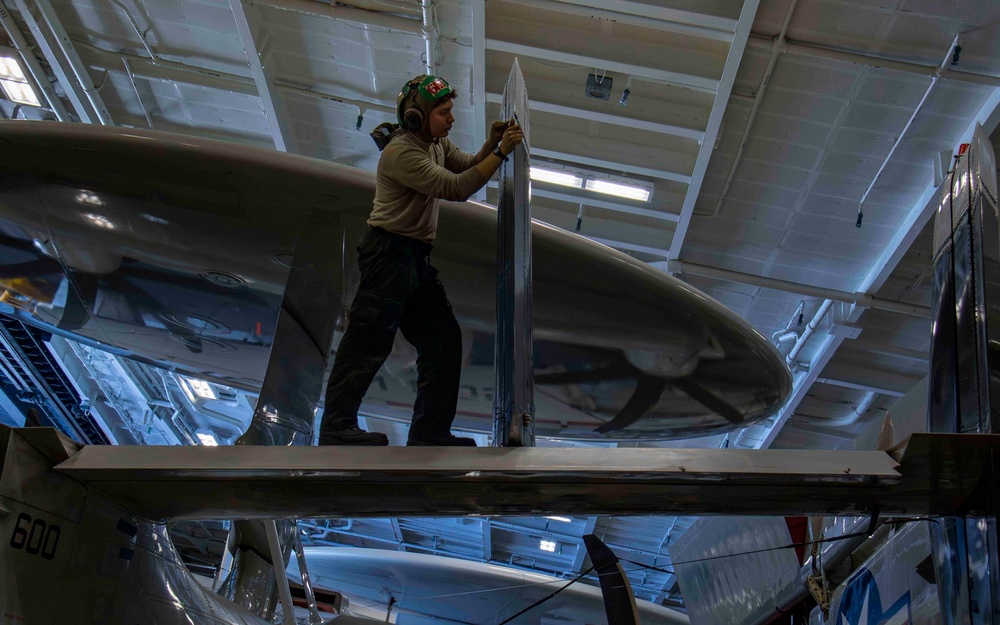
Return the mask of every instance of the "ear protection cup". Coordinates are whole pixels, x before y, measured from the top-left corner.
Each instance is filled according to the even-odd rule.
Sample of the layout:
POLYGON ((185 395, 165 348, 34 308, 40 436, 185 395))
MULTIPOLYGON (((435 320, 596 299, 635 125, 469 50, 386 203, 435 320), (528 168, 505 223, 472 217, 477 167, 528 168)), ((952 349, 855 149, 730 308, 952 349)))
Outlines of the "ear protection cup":
POLYGON ((424 127, 424 115, 419 109, 413 106, 408 106, 403 112, 401 120, 401 126, 405 129, 412 132, 418 132, 424 127))

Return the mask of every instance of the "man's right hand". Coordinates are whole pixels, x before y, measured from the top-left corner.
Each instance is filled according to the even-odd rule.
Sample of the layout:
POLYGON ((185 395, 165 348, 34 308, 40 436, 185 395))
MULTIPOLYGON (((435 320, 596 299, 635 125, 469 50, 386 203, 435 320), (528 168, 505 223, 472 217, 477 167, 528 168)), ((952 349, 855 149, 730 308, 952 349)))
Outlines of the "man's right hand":
POLYGON ((523 132, 518 124, 515 123, 507 127, 504 132, 500 143, 499 148, 505 155, 509 155, 517 145, 521 144, 523 140, 523 132))

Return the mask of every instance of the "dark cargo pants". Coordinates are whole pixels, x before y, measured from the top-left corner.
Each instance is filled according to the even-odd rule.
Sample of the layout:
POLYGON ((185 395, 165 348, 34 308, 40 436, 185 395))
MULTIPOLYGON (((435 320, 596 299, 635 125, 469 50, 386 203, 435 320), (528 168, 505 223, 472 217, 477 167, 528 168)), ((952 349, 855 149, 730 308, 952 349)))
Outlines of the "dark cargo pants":
POLYGON ((326 393, 321 433, 329 432, 357 426, 357 412, 370 384, 391 351, 397 329, 417 350, 417 393, 409 436, 409 440, 432 441, 448 436, 455 415, 462 360, 461 333, 436 269, 430 264, 431 244, 376 228, 369 227, 358 248, 361 277, 358 292, 351 306, 348 328, 337 351, 326 393))

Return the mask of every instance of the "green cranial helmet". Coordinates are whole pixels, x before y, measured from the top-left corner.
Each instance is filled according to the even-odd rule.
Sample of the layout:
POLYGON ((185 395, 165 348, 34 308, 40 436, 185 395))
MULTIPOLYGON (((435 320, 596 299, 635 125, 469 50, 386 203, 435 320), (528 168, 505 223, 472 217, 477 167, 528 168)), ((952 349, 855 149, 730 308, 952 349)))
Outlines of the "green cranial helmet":
POLYGON ((455 97, 455 92, 443 78, 427 75, 420 75, 409 81, 404 85, 396 100, 397 119, 401 127, 412 132, 417 132, 423 129, 430 112, 437 104, 446 99, 455 97))

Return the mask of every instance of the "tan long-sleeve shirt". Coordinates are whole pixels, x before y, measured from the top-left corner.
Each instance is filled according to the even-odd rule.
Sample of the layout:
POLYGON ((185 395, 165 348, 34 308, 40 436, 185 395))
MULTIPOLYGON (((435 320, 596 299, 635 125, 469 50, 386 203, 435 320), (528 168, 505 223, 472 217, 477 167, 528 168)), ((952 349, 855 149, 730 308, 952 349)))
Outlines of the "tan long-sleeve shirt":
POLYGON ((378 164, 374 205, 367 224, 432 244, 436 234, 440 199, 464 201, 488 182, 475 167, 476 156, 462 152, 445 137, 435 142, 424 142, 411 132, 403 131, 393 138, 382 153, 378 164))

